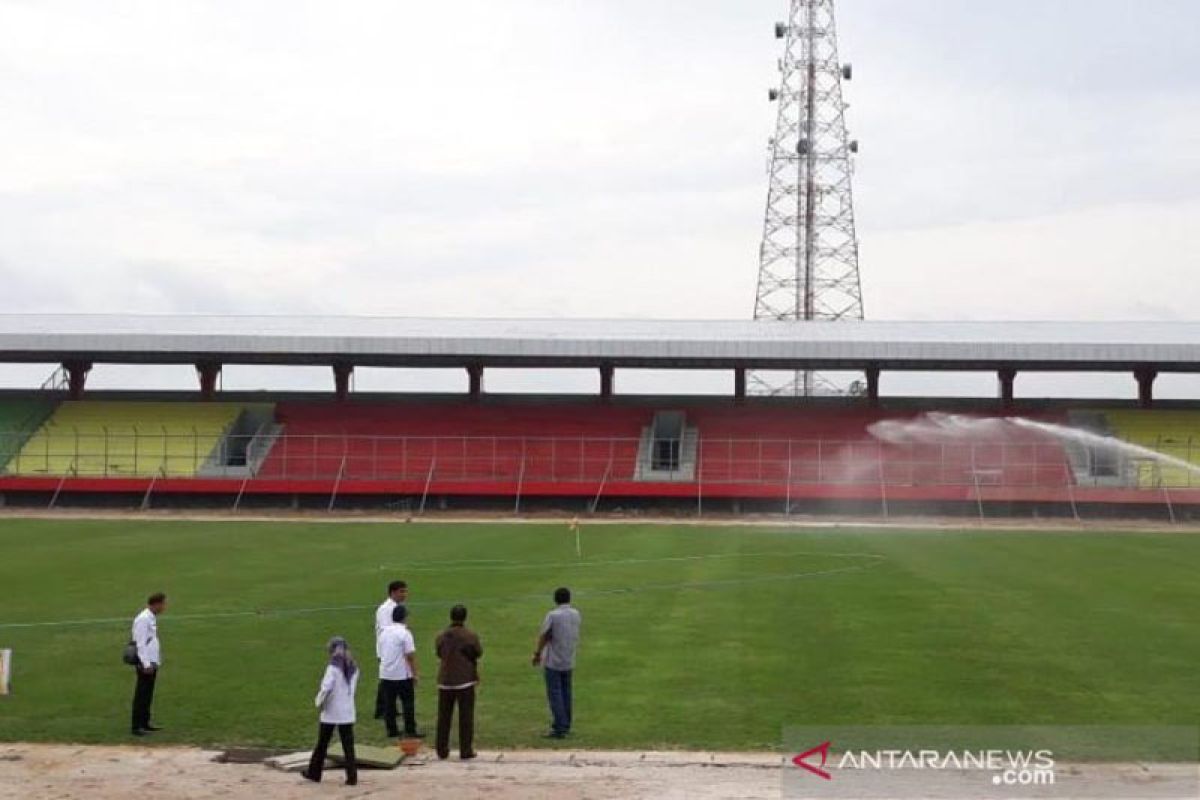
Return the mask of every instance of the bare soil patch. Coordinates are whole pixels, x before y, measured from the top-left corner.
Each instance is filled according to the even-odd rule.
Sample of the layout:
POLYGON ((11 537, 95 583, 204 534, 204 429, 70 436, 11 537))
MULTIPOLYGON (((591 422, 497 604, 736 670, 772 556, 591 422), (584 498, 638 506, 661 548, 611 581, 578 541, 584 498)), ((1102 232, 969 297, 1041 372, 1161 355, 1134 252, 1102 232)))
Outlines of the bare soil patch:
POLYGON ((328 771, 321 785, 310 784, 297 774, 278 771, 259 763, 218 763, 220 753, 191 748, 0 744, 0 799, 73 798, 80 800, 126 800, 130 797, 245 800, 333 797, 478 798, 493 800, 527 800, 538 797, 559 800, 603 800, 607 798, 653 798, 657 800, 698 800, 779 798, 781 756, 765 754, 571 752, 566 750, 482 752, 476 761, 460 762, 455 755, 445 762, 424 756, 393 771, 362 771, 358 787, 345 787, 341 770, 328 771))

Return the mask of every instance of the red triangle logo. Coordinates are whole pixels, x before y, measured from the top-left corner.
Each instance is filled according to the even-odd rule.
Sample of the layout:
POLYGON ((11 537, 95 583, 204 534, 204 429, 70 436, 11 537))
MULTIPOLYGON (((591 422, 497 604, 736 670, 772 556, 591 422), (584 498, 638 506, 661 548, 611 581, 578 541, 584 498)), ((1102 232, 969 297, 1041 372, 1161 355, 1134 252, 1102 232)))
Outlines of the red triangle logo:
POLYGON ((827 781, 832 780, 832 775, 823 769, 827 762, 831 742, 827 741, 822 744, 796 756, 791 760, 794 765, 811 773, 827 781), (806 761, 820 754, 820 766, 814 766, 806 761))

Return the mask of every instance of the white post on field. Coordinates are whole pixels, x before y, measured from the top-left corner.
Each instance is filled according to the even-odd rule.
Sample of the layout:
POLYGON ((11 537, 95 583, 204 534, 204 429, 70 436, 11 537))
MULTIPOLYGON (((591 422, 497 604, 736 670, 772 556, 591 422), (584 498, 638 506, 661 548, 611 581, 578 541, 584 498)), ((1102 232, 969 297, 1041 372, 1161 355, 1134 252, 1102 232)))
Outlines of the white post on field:
POLYGON ((8 696, 11 692, 11 675, 12 653, 12 649, 0 649, 0 696, 8 696))
POLYGON ((578 516, 574 516, 567 525, 569 525, 569 529, 573 531, 575 538, 575 546, 577 557, 577 559, 582 559, 581 536, 581 530, 580 521, 578 516))

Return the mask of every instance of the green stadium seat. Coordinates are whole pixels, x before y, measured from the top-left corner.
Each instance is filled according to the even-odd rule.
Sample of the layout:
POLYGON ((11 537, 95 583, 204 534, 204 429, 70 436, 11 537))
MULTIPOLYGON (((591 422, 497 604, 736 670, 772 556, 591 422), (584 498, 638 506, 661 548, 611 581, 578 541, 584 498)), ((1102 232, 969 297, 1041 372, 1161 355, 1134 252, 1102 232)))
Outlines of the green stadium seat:
POLYGON ((0 400, 0 473, 7 472, 9 463, 21 449, 31 435, 44 421, 54 408, 54 403, 44 399, 14 399, 12 400, 0 400))

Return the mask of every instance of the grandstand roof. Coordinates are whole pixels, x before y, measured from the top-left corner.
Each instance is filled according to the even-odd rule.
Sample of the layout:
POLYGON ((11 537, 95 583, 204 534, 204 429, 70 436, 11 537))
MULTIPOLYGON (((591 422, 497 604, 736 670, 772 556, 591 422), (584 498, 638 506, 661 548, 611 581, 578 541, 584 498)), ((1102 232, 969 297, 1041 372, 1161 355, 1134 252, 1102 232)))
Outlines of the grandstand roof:
POLYGON ((753 322, 747 321, 523 319, 443 319, 344 317, 153 315, 46 315, 0 314, 0 362, 56 362, 73 359, 102 363, 194 363, 325 365, 342 362, 365 366, 492 366, 693 368, 861 369, 874 366, 887 370, 976 370, 1009 366, 1024 370, 1117 371, 1149 366, 1163 371, 1200 372, 1200 322, 753 322))

